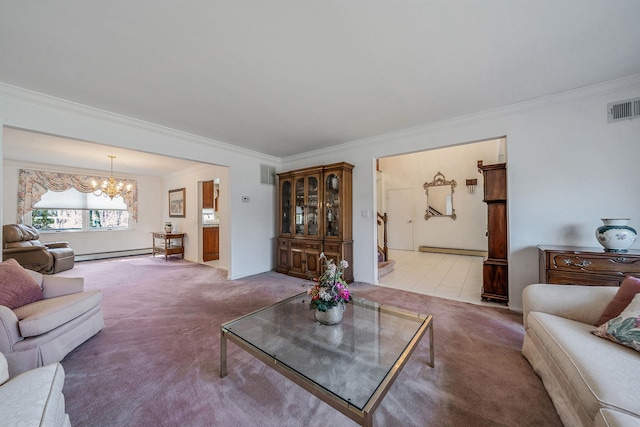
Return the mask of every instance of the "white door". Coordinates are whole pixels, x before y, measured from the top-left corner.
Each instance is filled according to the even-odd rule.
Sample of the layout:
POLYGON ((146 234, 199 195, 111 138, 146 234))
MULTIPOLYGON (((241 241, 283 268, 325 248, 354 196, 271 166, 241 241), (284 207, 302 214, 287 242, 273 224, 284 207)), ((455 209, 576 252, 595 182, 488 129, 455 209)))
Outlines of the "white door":
POLYGON ((413 236, 414 232, 413 225, 413 212, 412 189, 398 189, 387 191, 388 223, 388 246, 391 249, 406 250, 413 250, 413 236))

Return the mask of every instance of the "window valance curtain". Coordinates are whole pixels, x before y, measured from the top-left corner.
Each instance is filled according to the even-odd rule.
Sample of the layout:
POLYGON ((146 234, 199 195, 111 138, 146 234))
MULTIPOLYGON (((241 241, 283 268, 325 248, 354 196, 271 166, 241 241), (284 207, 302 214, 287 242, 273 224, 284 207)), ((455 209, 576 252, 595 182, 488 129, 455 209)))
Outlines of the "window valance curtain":
MULTIPOLYGON (((73 188, 84 193, 94 193, 92 181, 102 182, 110 177, 98 176, 91 176, 20 169, 19 171, 18 194, 18 222, 22 223, 23 216, 34 209, 34 204, 41 200, 42 195, 50 190, 60 192, 73 188)), ((132 187, 131 191, 123 197, 124 202, 127 206, 133 220, 137 222, 138 214, 138 201, 137 182, 134 180, 126 180, 132 187)))

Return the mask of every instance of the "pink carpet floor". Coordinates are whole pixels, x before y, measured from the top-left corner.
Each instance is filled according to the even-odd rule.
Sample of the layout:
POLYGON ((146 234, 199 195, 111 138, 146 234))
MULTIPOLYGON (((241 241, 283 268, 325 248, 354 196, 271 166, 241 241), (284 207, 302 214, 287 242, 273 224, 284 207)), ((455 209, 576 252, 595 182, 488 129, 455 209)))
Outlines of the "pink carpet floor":
MULTIPOLYGON (((228 344, 229 375, 221 379, 219 375, 220 324, 303 291, 302 280, 271 272, 233 281, 227 280, 221 270, 176 259, 146 256, 76 263, 75 268, 60 275, 85 277, 85 288, 102 290, 106 328, 68 355, 62 362, 66 373, 64 392, 72 426, 91 426, 352 426, 356 424, 233 344, 228 344)), ((376 411, 374 420, 375 426, 562 426, 561 422, 540 380, 520 353, 524 332, 520 315, 501 308, 484 307, 355 282, 350 289, 357 296, 434 316, 436 367, 431 369, 426 363, 428 356, 428 339, 424 338, 376 411)))

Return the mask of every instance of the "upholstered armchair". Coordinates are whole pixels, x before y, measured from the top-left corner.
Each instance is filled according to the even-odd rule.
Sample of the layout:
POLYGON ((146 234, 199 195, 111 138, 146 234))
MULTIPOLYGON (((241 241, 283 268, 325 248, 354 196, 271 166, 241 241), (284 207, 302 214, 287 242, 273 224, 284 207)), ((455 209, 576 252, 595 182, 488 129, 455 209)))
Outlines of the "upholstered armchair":
POLYGON ((31 226, 20 224, 3 225, 3 260, 12 258, 25 268, 31 270, 45 274, 52 274, 71 269, 74 265, 75 257, 74 251, 69 246, 67 242, 42 243, 38 240, 40 236, 38 230, 31 226))

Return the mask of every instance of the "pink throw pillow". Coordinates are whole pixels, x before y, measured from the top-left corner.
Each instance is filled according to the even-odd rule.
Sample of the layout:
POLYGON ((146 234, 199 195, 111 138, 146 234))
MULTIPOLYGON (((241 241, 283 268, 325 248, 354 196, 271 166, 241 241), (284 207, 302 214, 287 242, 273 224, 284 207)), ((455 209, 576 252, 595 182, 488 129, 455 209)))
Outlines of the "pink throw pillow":
POLYGON ((43 299, 43 294, 39 285, 19 263, 14 259, 8 259, 0 263, 0 304, 13 310, 18 307, 43 299))
POLYGON ((630 304, 636 294, 640 292, 640 278, 638 278, 629 276, 624 279, 612 301, 607 306, 594 326, 599 326, 620 315, 625 308, 630 304))

